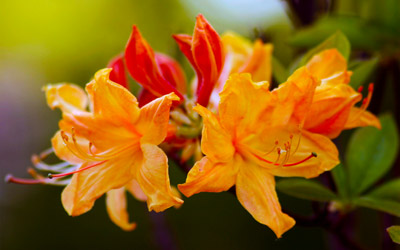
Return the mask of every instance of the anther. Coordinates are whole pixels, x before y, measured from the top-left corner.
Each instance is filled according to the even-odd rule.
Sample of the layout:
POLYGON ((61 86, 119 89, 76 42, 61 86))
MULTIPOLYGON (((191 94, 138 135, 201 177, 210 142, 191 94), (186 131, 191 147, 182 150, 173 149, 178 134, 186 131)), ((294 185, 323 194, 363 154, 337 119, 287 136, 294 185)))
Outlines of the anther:
POLYGON ((361 93, 363 90, 363 86, 360 86, 357 91, 357 92, 361 93))

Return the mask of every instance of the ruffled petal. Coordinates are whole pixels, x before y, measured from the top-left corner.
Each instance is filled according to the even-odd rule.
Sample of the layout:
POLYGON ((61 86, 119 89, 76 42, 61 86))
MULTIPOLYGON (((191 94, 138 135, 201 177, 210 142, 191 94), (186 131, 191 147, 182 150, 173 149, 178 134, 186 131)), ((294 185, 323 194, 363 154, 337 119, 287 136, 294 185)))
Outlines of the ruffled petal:
POLYGON ((128 123, 134 123, 137 119, 139 115, 139 109, 137 100, 128 90, 119 84, 112 82, 109 78, 111 69, 102 69, 96 73, 94 79, 86 86, 86 90, 88 93, 93 104, 93 112, 95 116, 99 116, 114 122, 115 124, 124 125, 128 123))
MULTIPOLYGON (((140 153, 124 158, 119 158, 107 161, 97 166, 75 174, 73 176, 70 183, 66 186, 62 193, 62 202, 65 209, 69 215, 74 216, 80 215, 88 211, 93 207, 95 200, 109 190, 119 188, 125 185, 133 178, 132 169, 141 161, 142 157, 140 153)), ((93 162, 89 162, 82 165, 81 169, 97 163, 93 162)))
POLYGON ((226 191, 232 187, 235 183, 238 170, 238 164, 233 159, 229 162, 225 163, 219 162, 215 162, 211 161, 209 157, 204 157, 203 159, 197 162, 189 172, 185 183, 178 185, 179 190, 186 196, 189 197, 196 193, 205 192, 219 192, 226 191))
POLYGON ((245 209, 259 222, 266 225, 272 229, 278 238, 280 238, 282 234, 294 226, 295 220, 286 214, 282 212, 275 189, 275 183, 274 176, 272 175, 265 169, 253 164, 247 163, 241 166, 237 177, 236 188, 236 194, 238 199, 245 209))
POLYGON ((271 63, 272 55, 272 51, 273 47, 272 44, 264 44, 261 40, 257 40, 254 44, 253 50, 251 55, 248 59, 246 63, 238 70, 238 73, 251 73, 253 81, 271 81, 272 69, 271 63))
POLYGON ((272 117, 270 118, 272 122, 271 126, 285 126, 290 122, 296 124, 301 127, 308 114, 310 107, 312 103, 315 90, 319 83, 304 66, 294 72, 288 79, 288 80, 272 92, 276 98, 276 106, 272 117))
POLYGON ((64 112, 72 112, 76 110, 85 110, 88 104, 88 99, 86 94, 83 89, 76 85, 63 83, 61 84, 55 84, 53 85, 49 84, 43 88, 46 94, 47 103, 51 109, 60 108, 64 112))
POLYGON ((131 231, 135 229, 136 227, 136 223, 130 223, 129 220, 129 216, 127 212, 127 203, 126 198, 125 189, 123 186, 122 188, 116 189, 111 190, 106 193, 106 205, 108 214, 111 220, 122 229, 126 231, 131 231))
POLYGON ((268 89, 270 85, 266 82, 260 82, 256 83, 251 80, 251 74, 232 74, 226 83, 223 90, 220 94, 219 115, 221 124, 224 129, 230 133, 232 137, 239 137, 247 134, 259 129, 260 121, 267 122, 271 115, 269 114, 275 104, 272 96, 268 89))
POLYGON ((167 134, 168 123, 169 119, 169 112, 173 101, 178 101, 180 98, 173 93, 170 93, 152 101, 144 106, 140 110, 140 116, 135 126, 139 133, 143 135, 141 139, 141 143, 148 143, 156 145, 160 144, 165 138, 167 134))
POLYGON ((353 106, 361 99, 361 95, 348 85, 343 84, 339 84, 334 86, 318 88, 315 93, 313 102, 310 108, 308 117, 305 122, 304 128, 311 132, 321 134, 333 138, 337 137, 340 134, 349 118, 350 112, 353 106))
POLYGON ((344 129, 349 129, 357 127, 372 126, 381 129, 381 124, 378 118, 373 114, 368 111, 364 110, 359 109, 361 108, 352 107, 349 114, 348 119, 344 125, 344 129))
POLYGON ((322 84, 328 84, 332 85, 341 84, 345 84, 349 82, 351 73, 347 71, 347 61, 340 53, 337 49, 329 49, 324 51, 312 57, 312 59, 307 63, 306 67, 310 70, 311 74, 317 78, 317 79, 321 80, 322 84))
POLYGON ((153 210, 159 212, 164 210, 172 206, 183 203, 182 200, 173 195, 170 185, 168 170, 168 158, 162 150, 156 146, 151 144, 142 144, 141 148, 143 152, 143 163, 136 171, 136 178, 141 188, 148 198, 147 201, 149 211, 153 210))
POLYGON ((203 117, 203 122, 204 124, 202 134, 201 148, 204 154, 205 154, 211 159, 215 161, 229 161, 232 157, 235 151, 235 149, 232 143, 232 139, 230 135, 222 128, 216 116, 212 112, 205 108, 199 105, 198 105, 193 109, 196 111, 203 117))

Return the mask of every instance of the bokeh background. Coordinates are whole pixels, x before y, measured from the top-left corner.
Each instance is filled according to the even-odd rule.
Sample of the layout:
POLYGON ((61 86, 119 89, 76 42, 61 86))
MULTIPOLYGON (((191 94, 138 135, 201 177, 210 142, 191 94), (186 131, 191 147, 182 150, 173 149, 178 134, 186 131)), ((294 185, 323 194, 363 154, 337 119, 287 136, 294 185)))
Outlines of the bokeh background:
MULTIPOLYGON (((0 178, 9 173, 21 177, 28 177, 26 170, 30 165, 30 156, 50 147, 50 139, 57 129, 60 111, 52 111, 47 107, 41 87, 48 83, 71 82, 84 86, 98 69, 104 68, 109 59, 123 51, 133 24, 138 26, 143 35, 155 50, 169 54, 184 64, 189 78, 193 73, 170 35, 177 33, 192 33, 197 13, 203 13, 219 33, 232 30, 252 39, 264 31, 268 40, 274 42, 275 50, 283 63, 288 64, 293 54, 281 37, 291 32, 293 28, 283 1, 239 0, 200 1, 192 0, 111 0, 43 0, 29 1, 1 1, 0 15, 0 178)), ((270 229, 256 222, 231 193, 211 194, 200 194, 185 200, 185 204, 178 210, 172 208, 160 214, 148 213, 146 206, 130 197, 128 205, 131 219, 139 224, 134 232, 124 232, 110 221, 106 212, 104 197, 98 200, 91 211, 79 217, 70 218, 64 210, 60 202, 61 187, 13 185, 0 181, 0 249, 165 249, 167 245, 180 249, 328 249, 331 235, 319 228, 297 226, 285 234, 282 239, 277 239, 270 229)), ((310 203, 279 194, 283 206, 305 214, 311 211, 310 203)), ((363 209, 361 213, 369 222, 362 225, 364 237, 379 224, 379 214, 363 209)), ((171 176, 173 184, 182 183, 185 177, 176 167, 171 166, 171 176)), ((372 247, 378 247, 377 243, 371 241, 372 247)))

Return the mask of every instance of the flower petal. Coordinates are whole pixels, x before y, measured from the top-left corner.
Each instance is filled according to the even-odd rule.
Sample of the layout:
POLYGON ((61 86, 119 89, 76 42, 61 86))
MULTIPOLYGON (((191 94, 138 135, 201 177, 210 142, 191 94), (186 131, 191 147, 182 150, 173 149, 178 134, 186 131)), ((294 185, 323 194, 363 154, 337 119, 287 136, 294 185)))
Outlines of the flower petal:
POLYGON ((272 229, 278 238, 280 238, 282 234, 294 226, 295 222, 293 218, 282 212, 275 189, 275 183, 274 176, 268 173, 268 170, 253 164, 247 162, 241 166, 237 177, 236 188, 236 194, 240 202, 251 215, 259 222, 266 225, 272 229))
POLYGON ((147 197, 141 188, 138 182, 134 179, 129 182, 128 183, 125 187, 137 200, 142 201, 146 201, 147 199, 147 197))
POLYGON ((129 217, 127 211, 126 196, 124 187, 120 188, 111 190, 106 193, 106 205, 108 214, 111 220, 122 229, 126 231, 131 231, 135 229, 136 227, 136 223, 129 223, 129 217))
POLYGON ((312 57, 310 61, 308 62, 306 66, 309 70, 313 76, 320 80, 321 80, 322 84, 329 84, 333 85, 340 84, 345 84, 349 82, 351 73, 347 71, 347 61, 340 53, 337 49, 329 49, 323 51, 316 55, 312 57))
POLYGON ((136 121, 139 115, 139 109, 137 100, 128 90, 120 85, 109 80, 109 77, 111 69, 104 69, 97 72, 94 78, 86 87, 86 89, 93 103, 93 112, 95 116, 99 116, 114 122, 117 124, 121 124, 132 123, 136 121))
POLYGON ((173 92, 180 97, 183 101, 183 97, 175 87, 165 79, 161 73, 159 68, 156 62, 156 56, 153 50, 147 42, 141 35, 137 27, 133 25, 133 30, 125 50, 125 58, 127 67, 131 76, 145 88, 149 91, 154 95, 158 97, 173 92))
POLYGON ((112 70, 110 73, 110 80, 121 85, 122 86, 128 89, 129 89, 128 81, 127 78, 125 70, 125 66, 123 58, 124 58, 124 55, 123 54, 115 57, 109 62, 107 66, 108 68, 112 68, 112 70))
POLYGON ((141 139, 141 143, 148 143, 156 145, 160 144, 165 138, 167 134, 169 117, 169 112, 173 101, 178 101, 180 98, 173 93, 170 93, 152 101, 144 106, 140 110, 140 116, 138 122, 135 126, 139 133, 143 135, 141 139))
POLYGON ((147 202, 149 211, 153 210, 157 212, 163 211, 172 206, 183 203, 182 200, 173 195, 170 185, 168 170, 168 158, 162 150, 156 146, 151 144, 142 144, 141 148, 143 152, 143 163, 136 171, 136 178, 141 188, 148 198, 147 202))
POLYGON ((318 87, 315 93, 313 102, 310 108, 309 114, 305 122, 304 128, 311 132, 321 134, 333 138, 337 137, 343 129, 348 119, 351 119, 350 115, 350 111, 355 104, 361 99, 361 95, 348 85, 344 84, 340 84, 330 87, 318 87))
POLYGON ((203 118, 203 122, 204 124, 202 134, 201 148, 204 154, 205 154, 211 159, 215 161, 229 161, 232 157, 235 151, 235 149, 232 143, 232 139, 230 135, 221 127, 220 123, 217 118, 212 112, 205 108, 199 105, 192 109, 199 113, 203 118))
POLYGON ((315 89, 319 83, 310 73, 305 67, 297 69, 288 79, 288 80, 272 92, 276 97, 277 101, 273 116, 271 118, 272 122, 271 126, 284 126, 289 123, 289 121, 294 123, 301 127, 308 114, 313 98, 315 89))
POLYGON ((225 163, 219 162, 215 162, 211 161, 209 157, 203 157, 203 159, 197 162, 189 172, 185 183, 178 185, 179 190, 186 196, 189 197, 196 193, 205 192, 219 192, 226 191, 234 185, 236 181, 236 176, 238 171, 238 167, 237 163, 233 159, 229 162, 225 163))
POLYGON ((381 129, 381 125, 379 119, 373 114, 368 111, 364 110, 359 109, 361 108, 352 107, 349 115, 345 125, 344 126, 345 129, 349 129, 357 127, 372 126, 381 129))
POLYGON ((262 82, 254 83, 251 79, 251 75, 246 73, 247 74, 232 74, 224 86, 224 90, 220 94, 221 100, 218 108, 219 110, 220 121, 223 128, 229 132, 233 138, 248 134, 259 129, 259 125, 261 122, 268 122, 270 117, 270 113, 275 103, 268 89, 270 85, 266 82, 262 82))
POLYGON ((261 40, 257 40, 254 44, 253 50, 251 55, 246 63, 242 67, 238 72, 241 73, 251 73, 253 81, 271 81, 272 69, 271 70, 272 51, 273 47, 272 44, 264 44, 261 40))
POLYGON ((62 83, 60 84, 52 84, 54 85, 49 84, 43 88, 46 94, 47 103, 51 109, 60 108, 64 112, 72 112, 76 110, 85 110, 88 104, 88 99, 86 94, 83 89, 76 85, 70 84, 62 83))
MULTIPOLYGON (((140 153, 124 158, 119 158, 107 161, 97 166, 78 173, 74 174, 70 182, 62 192, 62 202, 65 209, 69 215, 74 216, 80 215, 88 211, 93 207, 95 200, 105 193, 112 189, 119 188, 125 185, 133 178, 132 169, 141 161, 142 157, 140 153)), ((97 163, 89 162, 82 165, 80 169, 97 163)))

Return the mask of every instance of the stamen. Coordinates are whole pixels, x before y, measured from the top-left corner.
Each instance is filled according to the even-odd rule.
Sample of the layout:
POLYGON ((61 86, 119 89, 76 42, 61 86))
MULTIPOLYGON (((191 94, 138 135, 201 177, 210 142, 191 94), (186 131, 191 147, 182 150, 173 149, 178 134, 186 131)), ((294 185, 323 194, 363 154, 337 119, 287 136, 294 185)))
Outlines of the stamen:
POLYGON ((357 91, 357 92, 361 93, 363 90, 363 86, 360 86, 357 91))
POLYGON ((31 159, 32 162, 35 167, 36 168, 40 170, 47 171, 59 171, 63 170, 67 167, 71 165, 70 163, 66 162, 62 162, 57 164, 51 165, 49 165, 41 161, 40 157, 36 155, 33 155, 31 159))
POLYGON ((298 165, 314 157, 317 157, 317 154, 314 152, 312 152, 309 156, 304 159, 294 163, 286 164, 277 164, 276 162, 274 163, 267 160, 253 153, 252 153, 256 158, 260 160, 276 166, 280 166, 287 167, 298 165))
POLYGON ((12 174, 7 174, 5 178, 5 182, 10 183, 22 184, 29 185, 38 184, 42 184, 46 182, 42 179, 29 179, 17 178, 11 175, 12 174))
POLYGON ((280 158, 281 152, 281 148, 277 148, 277 152, 278 156, 274 164, 275 165, 276 165, 280 158))
POLYGON ((91 161, 100 161, 104 159, 99 159, 95 157, 91 156, 83 151, 79 145, 77 143, 74 132, 74 128, 72 128, 71 131, 72 132, 71 136, 73 140, 73 145, 69 142, 69 139, 65 132, 66 131, 61 131, 61 135, 65 145, 70 151, 73 154, 79 158, 91 161), (72 145, 73 146, 75 147, 73 149, 72 145))
POLYGON ((302 163, 314 157, 317 157, 317 154, 314 152, 312 152, 311 155, 310 155, 304 159, 300 161, 295 163, 287 164, 283 165, 284 167, 288 167, 297 165, 302 163))
POLYGON ((374 84, 372 83, 370 83, 368 87, 368 93, 366 97, 362 100, 362 105, 360 106, 360 110, 353 116, 351 121, 349 122, 351 123, 358 119, 364 113, 368 107, 372 98, 372 96, 374 89, 374 84))
POLYGON ((107 161, 101 161, 103 162, 99 162, 95 164, 88 166, 78 170, 66 173, 58 174, 48 174, 48 177, 49 179, 62 177, 70 175, 84 171, 89 169, 100 165, 106 162, 107 161))

